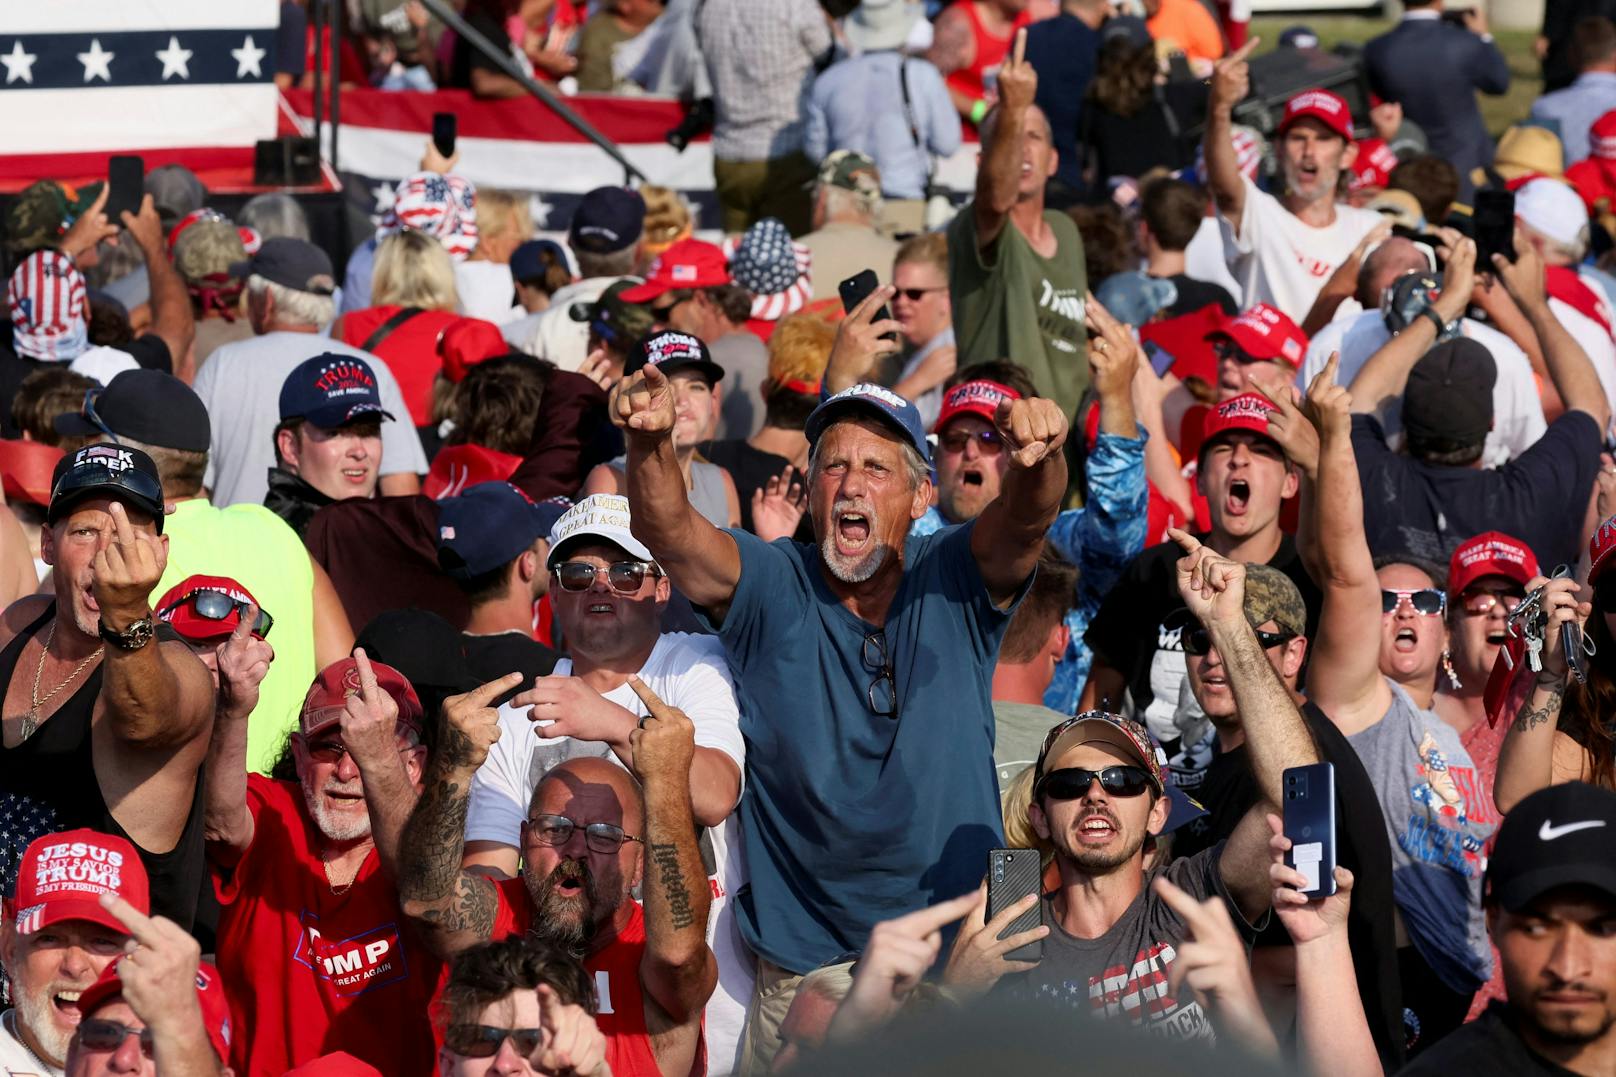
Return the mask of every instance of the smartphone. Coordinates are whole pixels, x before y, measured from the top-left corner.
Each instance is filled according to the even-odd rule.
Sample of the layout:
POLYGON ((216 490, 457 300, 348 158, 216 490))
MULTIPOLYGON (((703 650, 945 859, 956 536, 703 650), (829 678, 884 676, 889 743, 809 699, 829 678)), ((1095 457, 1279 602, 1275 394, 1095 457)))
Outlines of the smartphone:
MULTIPOLYGON (((1042 868, 1038 850, 1029 848, 990 849, 989 862, 986 919, 991 920, 1004 909, 1030 894, 1042 894, 1042 868)), ((1000 940, 1041 926, 1043 904, 1041 900, 1009 924, 999 936, 1000 940)), ((1042 955, 1042 939, 1035 940, 1005 954, 1006 960, 1039 961, 1042 955)))
POLYGON ((122 212, 138 213, 144 197, 144 163, 142 157, 131 155, 114 155, 109 158, 108 173, 108 197, 104 207, 104 212, 109 222, 115 225, 120 222, 122 212))
MULTIPOLYGON (((867 269, 841 282, 838 287, 845 313, 850 313, 874 291, 880 286, 876 273, 873 269, 867 269)), ((876 313, 871 323, 892 318, 890 309, 884 304, 876 313)), ((886 339, 893 339, 895 334, 885 334, 886 339)))
POLYGON ((1153 370, 1158 377, 1164 376, 1175 362, 1175 356, 1152 341, 1147 341, 1142 345, 1153 370))
POLYGON ((1478 270, 1488 270, 1492 265, 1492 253, 1502 254, 1512 264, 1516 259, 1514 243, 1515 219, 1515 192, 1493 189, 1476 190, 1474 197, 1473 217, 1478 253, 1478 270))
POLYGON ((454 156, 457 136, 457 115, 451 112, 437 112, 433 114, 432 139, 437 152, 446 159, 454 156))
POLYGON ((1336 815, 1333 765, 1327 761, 1317 764, 1287 768, 1283 773, 1283 832, 1293 845, 1286 855, 1286 863, 1305 876, 1309 884, 1300 891, 1310 898, 1324 898, 1337 892, 1334 874, 1336 863, 1336 815))

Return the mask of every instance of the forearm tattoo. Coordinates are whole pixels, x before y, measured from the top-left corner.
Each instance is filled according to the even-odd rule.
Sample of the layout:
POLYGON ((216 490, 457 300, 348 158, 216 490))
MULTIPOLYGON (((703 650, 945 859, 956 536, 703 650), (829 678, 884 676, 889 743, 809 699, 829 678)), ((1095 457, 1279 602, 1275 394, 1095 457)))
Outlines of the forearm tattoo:
POLYGON ((1556 717, 1560 709, 1565 688, 1564 682, 1551 686, 1547 699, 1540 708, 1533 708, 1529 698, 1522 708, 1517 718, 1517 726, 1524 731, 1533 729, 1556 717))
POLYGON ((667 902, 671 923, 676 930, 690 927, 695 921, 691 896, 684 880, 677 845, 669 843, 652 843, 649 847, 650 856, 659 873, 661 886, 667 902))
MULTIPOLYGON (((469 783, 457 780, 446 765, 436 764, 404 829, 398 885, 401 899, 425 907, 420 917, 442 931, 469 932, 487 938, 492 932, 497 902, 494 885, 486 878, 461 871, 464 833, 469 805, 469 783)), ((448 741, 458 736, 451 731, 448 741)), ((441 754, 439 764, 447 762, 441 754)))

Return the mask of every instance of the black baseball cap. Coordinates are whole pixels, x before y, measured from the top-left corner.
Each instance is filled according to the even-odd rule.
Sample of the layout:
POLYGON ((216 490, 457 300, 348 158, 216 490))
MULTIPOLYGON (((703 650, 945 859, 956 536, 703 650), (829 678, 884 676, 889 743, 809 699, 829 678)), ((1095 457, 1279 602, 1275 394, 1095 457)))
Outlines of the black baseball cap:
POLYGON ((1410 372, 1404 392, 1402 423, 1407 433, 1431 440, 1462 445, 1474 444, 1484 439, 1491 428, 1493 419, 1493 391, 1497 376, 1496 362, 1485 345, 1465 337, 1458 337, 1438 344, 1417 361, 1410 372))
POLYGON ((259 250, 246 260, 230 264, 229 275, 243 279, 254 274, 279 285, 298 291, 327 296, 334 294, 336 284, 332 264, 325 252, 307 241, 289 237, 274 237, 264 241, 259 250))
POLYGON ((649 365, 656 365, 666 375, 678 370, 689 369, 700 371, 712 385, 723 379, 725 369, 714 361, 705 343, 694 335, 672 330, 665 330, 646 336, 625 361, 624 373, 626 377, 649 365))
POLYGON ((207 452, 211 444, 211 423, 205 405, 191 388, 175 376, 158 370, 140 369, 121 372, 103 388, 90 388, 78 413, 59 414, 52 423, 57 432, 69 437, 126 438, 150 445, 192 452, 207 452))
POLYGON ((164 500, 160 474, 151 457, 139 449, 105 442, 88 445, 61 459, 54 470, 46 523, 53 524, 75 504, 88 498, 100 496, 117 498, 153 517, 159 534, 164 525, 164 500))
POLYGON ((574 250, 595 254, 606 254, 625 249, 638 241, 643 231, 645 208, 643 198, 635 191, 622 187, 600 187, 586 193, 579 202, 570 225, 568 240, 574 250))
POLYGON ((1519 802, 1503 819, 1485 875, 1487 900, 1513 912, 1521 910, 1546 891, 1568 885, 1589 885, 1616 897, 1616 792, 1581 782, 1569 782, 1539 790, 1519 802))
POLYGON ((393 416, 383 409, 374 372, 369 363, 354 355, 330 352, 317 355, 303 362, 288 375, 280 391, 279 408, 281 421, 301 419, 319 428, 332 429, 360 420, 393 420, 393 416))

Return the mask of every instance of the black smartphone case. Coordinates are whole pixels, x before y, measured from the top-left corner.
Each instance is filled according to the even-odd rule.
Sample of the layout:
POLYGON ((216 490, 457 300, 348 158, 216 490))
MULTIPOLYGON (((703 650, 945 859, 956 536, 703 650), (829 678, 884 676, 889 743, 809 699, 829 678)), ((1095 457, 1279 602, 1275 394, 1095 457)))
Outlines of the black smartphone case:
MULTIPOLYGON (((986 919, 991 920, 1001 911, 1030 893, 1041 893, 1042 869, 1037 849, 995 849, 990 851, 986 919)), ((1000 935, 1000 940, 1042 925, 1042 900, 1009 924, 1000 935)), ((1038 961, 1042 955, 1042 940, 1035 940, 1005 954, 1007 960, 1038 961)))
POLYGON ((1293 846, 1286 854, 1286 863, 1308 877, 1314 886, 1300 891, 1311 898, 1328 897, 1336 892, 1334 869, 1336 865, 1336 819, 1333 764, 1325 762, 1308 766, 1287 768, 1283 775, 1283 831, 1293 846))

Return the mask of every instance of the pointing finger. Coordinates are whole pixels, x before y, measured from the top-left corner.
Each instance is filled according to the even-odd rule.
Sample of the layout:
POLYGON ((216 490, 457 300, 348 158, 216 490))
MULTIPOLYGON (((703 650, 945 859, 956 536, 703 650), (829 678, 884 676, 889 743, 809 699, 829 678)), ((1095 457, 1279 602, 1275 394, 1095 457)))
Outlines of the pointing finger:
POLYGON ((923 939, 950 923, 960 919, 973 910, 984 898, 980 890, 973 890, 957 897, 916 911, 896 919, 892 926, 902 928, 905 935, 916 938, 923 939))
POLYGON ((459 697, 457 697, 476 707, 486 707, 491 701, 522 681, 523 673, 513 672, 486 683, 459 697))

